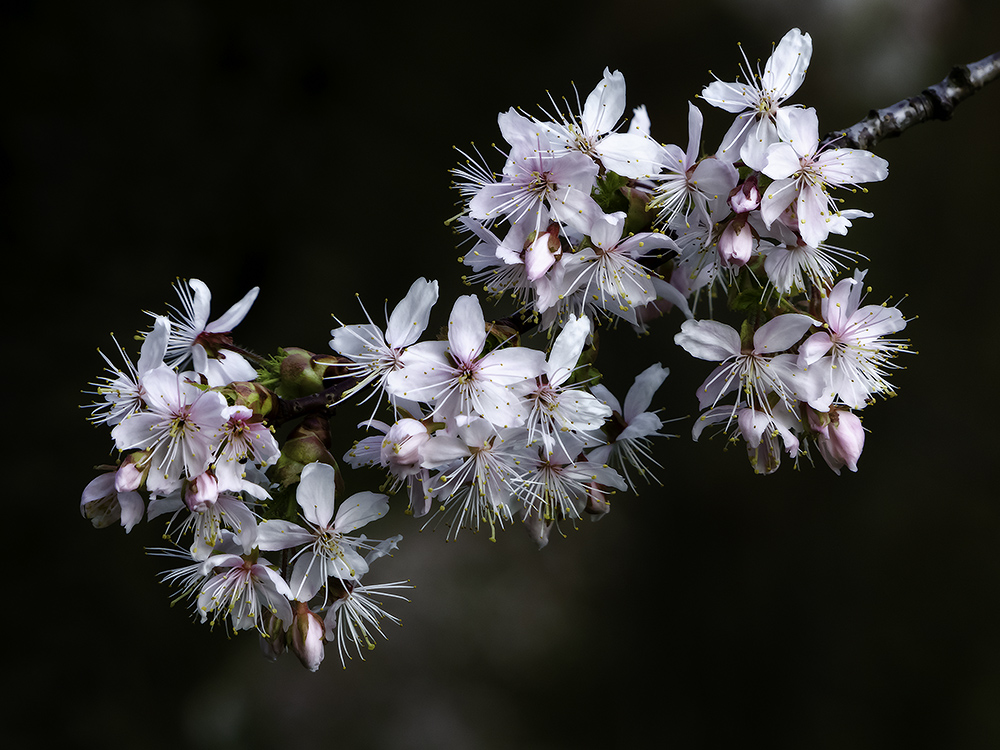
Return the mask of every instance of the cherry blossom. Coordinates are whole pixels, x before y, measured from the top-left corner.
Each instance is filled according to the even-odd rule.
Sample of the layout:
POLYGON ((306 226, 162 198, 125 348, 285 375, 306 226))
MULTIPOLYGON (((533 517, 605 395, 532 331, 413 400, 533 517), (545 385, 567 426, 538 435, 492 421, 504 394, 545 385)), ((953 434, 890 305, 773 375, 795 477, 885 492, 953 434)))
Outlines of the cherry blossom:
POLYGON ((815 247, 824 242, 831 230, 829 223, 838 212, 836 201, 829 193, 829 188, 844 186, 856 187, 861 183, 884 180, 889 173, 886 160, 866 151, 833 147, 820 150, 818 118, 814 109, 784 111, 779 115, 778 125, 783 141, 769 147, 761 171, 775 181, 765 189, 761 204, 761 217, 768 227, 793 203, 797 219, 797 228, 805 244, 815 247))
POLYGON ((745 66, 741 71, 746 82, 724 82, 718 79, 704 88, 700 97, 710 104, 732 113, 740 113, 723 139, 718 153, 720 158, 736 161, 739 157, 748 167, 760 171, 765 164, 768 147, 778 142, 777 116, 789 108, 780 106, 799 89, 804 79, 812 55, 812 41, 810 35, 794 28, 784 35, 765 64, 763 72, 754 73, 744 53, 745 66))

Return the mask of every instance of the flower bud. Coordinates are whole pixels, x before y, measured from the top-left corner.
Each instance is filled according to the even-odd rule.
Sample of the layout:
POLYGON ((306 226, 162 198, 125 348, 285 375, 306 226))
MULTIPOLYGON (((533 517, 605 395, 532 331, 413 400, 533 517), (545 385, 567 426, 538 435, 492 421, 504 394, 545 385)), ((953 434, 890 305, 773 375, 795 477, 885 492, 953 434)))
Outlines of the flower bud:
POLYGON ((277 398, 275 393, 259 383, 255 382, 235 382, 223 389, 232 395, 233 404, 249 408, 256 418, 264 418, 273 410, 277 402, 277 398))
POLYGON ((281 620, 273 614, 268 614, 264 620, 265 627, 260 636, 260 645, 263 656, 271 661, 276 661, 284 652, 286 644, 286 637, 281 620))
POLYGON ((280 381, 277 389, 278 395, 284 398, 296 398, 320 392, 324 387, 324 378, 328 364, 318 361, 315 355, 304 349, 296 347, 284 348, 286 356, 281 361, 279 373, 280 381))
POLYGON ((298 601, 293 622, 289 631, 290 641, 290 648, 309 671, 314 672, 318 670, 324 658, 325 652, 324 646, 325 626, 324 621, 317 615, 308 609, 308 605, 298 601))
POLYGON ((204 472, 185 484, 184 501, 191 512, 203 512, 215 505, 219 494, 217 478, 209 472, 204 472))
POLYGON ((128 456, 118 469, 115 476, 115 488, 118 493, 137 491, 140 488, 144 479, 145 472, 137 466, 137 461, 146 459, 145 453, 136 454, 134 453, 128 456), (135 458, 138 454, 139 458, 135 458))
POLYGON ((818 448, 825 461, 836 474, 840 475, 840 469, 845 466, 852 472, 857 472, 857 462, 863 450, 865 438, 864 430, 858 415, 846 410, 830 410, 830 423, 819 433, 817 439, 818 448))
POLYGON ((728 223, 718 243, 718 252, 723 265, 727 267, 742 267, 749 261, 753 251, 754 240, 752 230, 747 226, 745 214, 741 214, 728 223))
POLYGON ((736 188, 731 194, 728 200, 729 205, 734 212, 738 214, 746 214, 759 208, 761 198, 756 173, 748 178, 736 188))
POLYGON ((273 479, 286 487, 297 482, 304 466, 313 462, 322 462, 337 468, 337 487, 339 493, 343 488, 343 479, 336 460, 330 450, 331 439, 329 419, 312 414, 301 421, 291 432, 282 447, 280 456, 273 471, 273 479))
POLYGON ((527 276, 529 280, 534 281, 542 277, 555 263, 561 253, 561 243, 559 237, 559 225, 554 223, 544 232, 539 234, 530 245, 526 248, 524 256, 524 263, 527 276))

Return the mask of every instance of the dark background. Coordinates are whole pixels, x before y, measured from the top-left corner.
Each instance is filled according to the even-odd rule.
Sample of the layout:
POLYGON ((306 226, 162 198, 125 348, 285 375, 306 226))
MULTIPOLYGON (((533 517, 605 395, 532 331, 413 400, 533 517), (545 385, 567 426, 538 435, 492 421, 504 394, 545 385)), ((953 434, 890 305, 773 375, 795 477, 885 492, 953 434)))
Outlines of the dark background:
MULTIPOLYGON (((998 5, 944 0, 800 3, 730 2, 473 6, 215 3, 156 2, 6 3, 0 26, 2 224, 10 359, 5 370, 8 445, 6 661, 5 738, 78 747, 258 748, 305 742, 355 748, 717 747, 762 744, 775 748, 987 748, 1000 746, 1000 521, 994 472, 996 224, 1000 83, 963 103, 950 123, 927 123, 877 148, 890 164, 890 178, 847 202, 877 215, 858 222, 843 244, 870 257, 872 300, 901 299, 917 355, 892 379, 901 395, 867 410, 868 442, 857 475, 834 476, 824 465, 754 477, 741 451, 689 440, 689 418, 673 426, 681 437, 659 445, 663 486, 616 498, 611 515, 536 550, 519 528, 506 531, 496 544, 467 533, 452 544, 398 512, 378 531, 405 533, 400 551, 372 572, 378 581, 410 578, 413 601, 393 607, 404 620, 366 659, 341 668, 333 651, 315 676, 288 656, 274 665, 260 657, 255 636, 196 626, 154 578, 162 563, 142 551, 159 543, 160 525, 95 530, 78 513, 79 494, 111 446, 109 435, 86 424, 81 392, 104 368, 98 353, 149 324, 142 310, 166 311, 175 277, 203 279, 212 287, 217 315, 257 284, 261 296, 238 332, 240 342, 262 353, 293 344, 326 352, 332 313, 358 323, 357 291, 376 317, 420 275, 441 280, 438 321, 463 288, 454 237, 442 222, 455 212, 448 172, 462 146, 498 141, 497 112, 591 89, 606 66, 623 70, 630 107, 647 104, 657 139, 686 145, 686 105, 715 74, 732 81, 740 59, 737 41, 755 61, 793 25, 814 36, 813 66, 794 101, 817 107, 823 130, 843 127, 944 77, 952 65, 979 59, 1000 48, 998 5)), ((694 389, 708 371, 671 344, 678 320, 667 317, 647 340, 624 329, 602 341, 608 387, 623 396, 635 373, 658 360, 674 370, 654 402, 668 418, 695 414, 694 389)), ((708 144, 717 143, 732 116, 703 106, 708 144)), ((359 417, 347 409, 337 438, 346 451, 359 417)), ((370 477, 349 475, 359 490, 370 477)))

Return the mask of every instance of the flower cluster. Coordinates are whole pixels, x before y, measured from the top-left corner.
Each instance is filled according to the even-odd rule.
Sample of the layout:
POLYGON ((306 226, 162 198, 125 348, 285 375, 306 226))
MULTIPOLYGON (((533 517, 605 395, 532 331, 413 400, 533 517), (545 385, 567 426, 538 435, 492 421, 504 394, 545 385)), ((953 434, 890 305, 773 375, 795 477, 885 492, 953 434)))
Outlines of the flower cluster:
POLYGON ((755 471, 773 473, 786 454, 797 462, 814 448, 833 471, 857 471, 865 434, 857 413, 892 388, 887 378, 907 342, 894 337, 907 323, 895 306, 864 303, 866 270, 856 269, 838 280, 852 253, 826 243, 867 213, 840 207, 830 191, 886 178, 887 163, 871 153, 821 143, 815 110, 787 103, 803 82, 811 53, 811 37, 793 28, 776 47, 761 71, 744 70, 745 83, 716 81, 703 89, 701 100, 737 116, 717 150, 702 150, 702 112, 689 102, 687 147, 656 142, 645 107, 634 108, 627 123, 624 76, 609 69, 579 109, 530 116, 513 108, 499 115, 503 162, 495 172, 478 152, 452 171, 461 206, 454 223, 465 244, 466 283, 481 285, 488 299, 513 298, 515 314, 489 321, 476 293, 456 298, 440 335, 429 334, 439 282, 418 278, 382 323, 336 323, 326 355, 288 347, 264 359, 236 347, 231 334, 256 301, 257 288, 211 323, 209 289, 199 280, 178 283, 180 306, 153 318, 135 364, 118 344, 119 365, 106 356, 108 371, 93 384, 90 421, 109 429, 119 458, 84 489, 80 510, 98 527, 164 518, 170 547, 155 551, 177 562, 162 574, 201 621, 259 632, 268 657, 290 650, 312 671, 320 667, 326 643, 336 643, 341 662, 374 646, 384 621, 399 622, 383 608, 383 598, 401 599, 409 583, 362 584, 374 562, 398 549, 399 535, 374 540, 359 531, 387 515, 396 496, 425 527, 444 525, 451 540, 463 529, 496 533, 518 521, 543 548, 554 530, 606 515, 613 492, 636 491, 636 478, 654 479, 654 438, 666 436, 652 400, 669 373, 659 361, 644 361, 622 401, 597 370, 598 328, 623 326, 643 333, 656 318, 675 310, 682 319, 674 342, 694 358, 716 364, 696 393, 702 412, 692 429, 695 440, 711 425, 744 444, 755 471), (349 399, 374 405, 343 461, 388 475, 377 491, 345 489, 365 472, 342 473, 331 423, 333 406, 349 399), (715 316, 733 315, 735 327, 715 316))
POLYGON ((788 102, 803 83, 813 47, 810 36, 794 28, 778 43, 762 70, 743 69, 745 82, 716 81, 703 88, 701 100, 737 116, 717 149, 703 152, 701 110, 689 102, 687 147, 654 141, 645 107, 636 108, 625 125, 625 77, 608 69, 579 112, 530 117, 513 108, 499 116, 500 131, 509 148, 500 173, 470 158, 452 173, 463 200, 460 225, 472 233, 473 248, 463 258, 474 271, 466 278, 494 296, 512 294, 543 329, 561 326, 571 316, 624 320, 641 330, 663 311, 678 307, 686 317, 674 341, 696 358, 719 363, 697 393, 703 412, 693 430, 696 439, 708 424, 720 423, 745 443, 752 464, 758 472, 774 472, 784 452, 797 459, 814 443, 833 470, 855 469, 864 438, 856 413, 876 395, 893 393, 886 377, 895 355, 908 350, 904 340, 890 338, 905 327, 906 320, 896 307, 861 305, 863 271, 837 282, 852 253, 826 243, 831 235, 845 235, 855 219, 872 214, 840 207, 831 190, 886 179, 887 162, 866 151, 821 144, 816 110, 788 102), (715 319, 721 302, 742 319, 735 328, 715 319), (695 314, 707 306, 707 319, 695 314))
POLYGON ((663 375, 633 399, 640 406, 631 435, 610 434, 616 402, 606 389, 599 391, 579 378, 579 364, 592 333, 590 319, 569 314, 548 352, 518 343, 519 337, 495 323, 487 325, 479 299, 474 295, 459 297, 451 311, 445 340, 418 341, 437 296, 437 283, 419 279, 389 317, 386 334, 372 323, 333 329, 330 347, 351 362, 345 370, 360 384, 372 384, 386 393, 394 414, 392 424, 373 419, 365 423, 382 434, 360 440, 344 458, 354 467, 379 465, 390 473, 392 487, 406 487, 412 514, 448 524, 451 539, 463 528, 478 530, 486 524, 495 540, 495 531, 519 517, 543 547, 559 521, 575 522, 588 513, 599 517, 607 507, 606 494, 626 488, 625 480, 606 460, 611 442, 622 446, 617 455, 639 471, 647 470, 641 453, 625 446, 644 445, 662 426, 658 416, 645 410, 667 371, 658 364, 651 367, 663 375), (591 456, 603 450, 600 462, 591 456))
POLYGON ((180 588, 179 600, 187 600, 202 622, 228 621, 233 631, 256 629, 265 640, 267 653, 277 656, 288 645, 311 670, 320 666, 324 641, 336 641, 342 661, 350 644, 369 646, 385 613, 372 595, 393 596, 405 583, 362 585, 371 562, 395 549, 400 537, 376 541, 352 533, 387 512, 387 496, 364 491, 343 499, 335 515, 337 463, 316 446, 316 424, 306 423, 293 431, 282 449, 273 433, 275 394, 296 386, 302 377, 288 377, 296 360, 286 352, 275 392, 253 381, 273 374, 274 367, 234 347, 230 332, 245 317, 258 293, 256 288, 218 320, 208 323, 211 292, 197 279, 177 285, 182 306, 170 315, 154 315, 153 328, 145 333, 137 365, 118 347, 124 368, 107 359, 107 374, 94 383, 91 421, 108 428, 121 459, 86 485, 80 511, 99 528, 120 522, 128 532, 144 518, 165 517, 170 548, 157 550, 178 563, 163 573, 164 580, 180 588), (273 562, 260 553, 280 552, 273 562))

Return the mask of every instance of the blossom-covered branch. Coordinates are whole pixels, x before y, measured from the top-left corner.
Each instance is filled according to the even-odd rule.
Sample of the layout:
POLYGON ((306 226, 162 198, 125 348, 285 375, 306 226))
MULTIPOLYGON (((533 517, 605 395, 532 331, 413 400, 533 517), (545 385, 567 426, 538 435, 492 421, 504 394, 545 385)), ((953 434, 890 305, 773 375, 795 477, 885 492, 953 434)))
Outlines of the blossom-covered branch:
POLYGON ((970 64, 957 66, 941 81, 918 94, 881 109, 871 111, 868 116, 846 130, 831 132, 824 137, 822 144, 837 143, 842 146, 870 150, 881 140, 898 136, 910 127, 932 120, 948 120, 958 105, 987 84, 1000 77, 1000 51, 970 64))
POLYGON ((382 602, 402 599, 409 582, 369 583, 370 570, 399 549, 401 535, 370 539, 366 532, 395 508, 420 520, 421 528, 444 526, 447 540, 485 530, 490 540, 519 524, 540 548, 585 521, 606 517, 614 493, 636 493, 665 466, 655 444, 669 436, 654 401, 667 380, 666 353, 636 347, 627 389, 600 371, 598 334, 645 333, 652 324, 675 325, 674 344, 706 372, 694 395, 702 411, 689 427, 693 440, 713 432, 742 447, 756 474, 820 460, 834 474, 858 471, 866 436, 860 413, 894 391, 895 358, 913 352, 899 335, 909 321, 895 305, 867 303, 865 256, 830 243, 871 213, 842 206, 837 191, 887 179, 888 163, 866 150, 820 141, 818 112, 793 101, 811 61, 812 37, 792 28, 760 70, 744 66, 736 80, 717 79, 704 87, 699 99, 733 118, 721 144, 707 150, 702 141, 703 111, 688 101, 686 143, 655 140, 645 106, 627 112, 624 74, 609 69, 577 109, 529 114, 511 107, 496 120, 503 140, 495 168, 476 151, 452 171, 461 206, 454 222, 473 291, 450 302, 446 327, 437 335, 429 324, 441 290, 438 280, 418 278, 382 321, 336 321, 326 354, 285 346, 270 358, 247 357, 231 338, 259 293, 255 288, 212 323, 209 288, 197 279, 177 283, 181 306, 154 318, 135 361, 122 347, 93 385, 90 419, 109 430, 118 456, 82 492, 80 511, 98 527, 165 519, 166 548, 155 551, 175 562, 163 575, 202 622, 258 632, 266 655, 275 658, 290 649, 310 671, 319 668, 326 644, 335 644, 341 661, 371 649, 384 621, 399 623, 382 602), (346 446, 337 441, 351 430, 331 429, 334 407, 351 398, 372 411, 346 446), (484 302, 514 299, 515 314, 488 318, 484 302))

